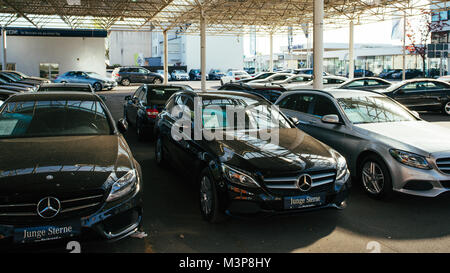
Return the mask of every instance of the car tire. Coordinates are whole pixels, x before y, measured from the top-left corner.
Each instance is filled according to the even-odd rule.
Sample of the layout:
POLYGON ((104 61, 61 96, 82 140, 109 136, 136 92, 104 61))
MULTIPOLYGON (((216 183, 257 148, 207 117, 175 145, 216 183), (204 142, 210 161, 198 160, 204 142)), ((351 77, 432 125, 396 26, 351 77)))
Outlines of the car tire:
POLYGON ((155 160, 157 164, 158 165, 162 167, 167 167, 168 165, 168 161, 165 154, 164 155, 163 142, 161 135, 159 133, 158 135, 155 142, 155 160))
POLYGON ((382 159, 376 155, 372 154, 367 156, 363 159, 358 171, 358 177, 361 182, 363 189, 368 196, 375 199, 379 200, 384 199, 388 199, 393 196, 393 192, 392 179, 389 171, 386 165, 382 159))
POLYGON ((450 115, 450 101, 449 101, 444 105, 443 109, 443 113, 446 115, 450 115))
POLYGON ((156 78, 153 80, 153 84, 161 84, 163 82, 160 78, 156 78))
POLYGON ((131 82, 130 81, 128 78, 123 78, 125 79, 122 79, 120 83, 121 83, 121 85, 125 86, 129 86, 131 82))
POLYGON ((221 209, 220 202, 217 189, 217 184, 212 177, 208 168, 205 168, 201 173, 199 183, 199 208, 203 219, 211 223, 220 223, 226 220, 226 215, 221 209))
POLYGON ((93 84, 93 87, 96 92, 101 91, 102 91, 102 87, 101 83, 97 82, 93 84))

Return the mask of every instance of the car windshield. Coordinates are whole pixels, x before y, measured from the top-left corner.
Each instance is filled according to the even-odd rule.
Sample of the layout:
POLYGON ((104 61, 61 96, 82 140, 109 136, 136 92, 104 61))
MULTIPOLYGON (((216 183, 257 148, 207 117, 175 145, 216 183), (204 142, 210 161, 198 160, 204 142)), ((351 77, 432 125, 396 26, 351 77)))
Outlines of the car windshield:
POLYGON ((203 108, 202 115, 203 127, 206 129, 220 129, 243 130, 252 130, 278 128, 291 128, 290 124, 278 110, 273 105, 253 99, 241 97, 243 98, 215 98, 211 99, 207 98, 203 98, 203 108))
POLYGON ((368 96, 362 97, 353 97, 339 98, 338 102, 348 118, 353 124, 372 123, 398 122, 405 121, 415 121, 417 120, 412 114, 397 103, 388 97, 368 96))
POLYGON ((0 113, 0 138, 40 137, 91 135, 107 135, 112 133, 112 129, 105 110, 99 101, 62 100, 53 100, 51 101, 26 101, 10 102, 2 106, 0 113))
POLYGON ((94 72, 87 72, 85 73, 91 76, 101 77, 100 76, 98 73, 94 72))
POLYGON ((148 97, 147 97, 149 101, 156 100, 166 101, 175 93, 183 89, 180 87, 159 87, 157 88, 152 88, 147 94, 148 97))

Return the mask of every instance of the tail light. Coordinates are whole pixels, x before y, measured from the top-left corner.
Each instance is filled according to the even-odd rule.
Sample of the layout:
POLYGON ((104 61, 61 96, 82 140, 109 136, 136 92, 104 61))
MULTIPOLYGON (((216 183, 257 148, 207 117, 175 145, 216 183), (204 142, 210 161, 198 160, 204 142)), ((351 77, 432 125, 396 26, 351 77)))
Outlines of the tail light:
POLYGON ((240 80, 240 78, 239 77, 235 77, 235 80, 240 80))
POLYGON ((115 76, 118 77, 120 76, 119 73, 116 73, 115 76))
POLYGON ((151 118, 155 119, 159 113, 159 112, 156 108, 152 109, 148 108, 149 109, 146 109, 147 116, 150 118, 151 118))

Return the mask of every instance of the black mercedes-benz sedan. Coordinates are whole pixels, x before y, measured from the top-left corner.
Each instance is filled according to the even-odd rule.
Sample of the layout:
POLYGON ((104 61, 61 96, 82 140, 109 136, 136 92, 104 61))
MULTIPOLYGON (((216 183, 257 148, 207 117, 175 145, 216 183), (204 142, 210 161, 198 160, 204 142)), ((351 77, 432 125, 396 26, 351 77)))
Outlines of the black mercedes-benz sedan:
POLYGON ((348 192, 350 176, 345 159, 336 151, 296 128, 294 120, 290 120, 279 111, 277 107, 259 96, 241 92, 222 91, 198 92, 183 91, 175 94, 169 99, 164 109, 158 116, 155 155, 157 163, 163 166, 171 165, 191 177, 198 188, 201 213, 206 220, 212 222, 222 221, 226 215, 235 214, 243 215, 263 213, 289 213, 328 207, 343 208, 348 192))
POLYGON ((7 99, 0 109, 0 244, 35 242, 74 237, 85 237, 84 234, 97 234, 106 239, 121 239, 137 231, 142 221, 142 178, 140 166, 133 156, 122 134, 127 128, 126 121, 120 120, 116 125, 102 100, 95 94, 83 92, 41 92, 15 95, 7 99))
POLYGON ((156 85, 154 84, 150 85, 144 84, 138 88, 132 96, 126 96, 124 106, 124 119, 131 125, 135 127, 138 140, 152 139, 154 135, 153 134, 155 122, 158 114, 163 108, 168 99, 175 93, 182 90, 193 90, 190 86, 181 84, 156 85))

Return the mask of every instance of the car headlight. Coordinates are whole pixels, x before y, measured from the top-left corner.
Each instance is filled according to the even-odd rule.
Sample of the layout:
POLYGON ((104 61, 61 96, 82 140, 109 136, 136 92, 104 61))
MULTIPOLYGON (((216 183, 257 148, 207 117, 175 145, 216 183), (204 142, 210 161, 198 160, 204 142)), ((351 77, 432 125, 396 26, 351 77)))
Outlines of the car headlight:
MULTIPOLYGON (((115 181, 112 185, 109 195, 106 200, 107 202, 115 200, 131 192, 135 187, 137 183, 137 177, 136 170, 132 169, 123 176, 115 181)), ((114 182, 115 174, 113 173, 110 177, 114 182)))
POLYGON ((256 188, 260 187, 258 183, 251 177, 247 174, 246 174, 242 171, 240 171, 225 164, 222 164, 222 168, 225 176, 229 181, 235 184, 236 184, 247 187, 256 188))
POLYGON ((431 169, 431 167, 425 157, 412 153, 400 150, 394 149, 390 149, 390 154, 399 162, 408 166, 409 166, 422 169, 431 169))
POLYGON ((350 171, 348 169, 347 163, 345 158, 343 156, 336 152, 334 152, 334 156, 336 160, 336 183, 339 184, 344 184, 348 179, 350 175, 350 171))

